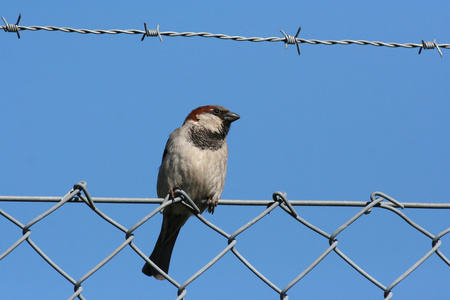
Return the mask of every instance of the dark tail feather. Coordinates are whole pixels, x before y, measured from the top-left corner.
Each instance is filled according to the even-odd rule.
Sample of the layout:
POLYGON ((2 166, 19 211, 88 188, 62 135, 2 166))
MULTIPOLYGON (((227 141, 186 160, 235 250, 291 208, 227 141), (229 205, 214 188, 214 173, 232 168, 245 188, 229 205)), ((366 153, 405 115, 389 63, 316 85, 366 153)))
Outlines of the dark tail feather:
MULTIPOLYGON (((160 234, 154 249, 152 253, 149 258, 161 269, 166 273, 168 272, 171 256, 180 228, 171 236, 171 238, 163 243, 163 238, 163 230, 160 234)), ((150 264, 146 262, 142 269, 143 273, 149 276, 153 276, 157 279, 164 280, 165 278, 154 268, 150 264)))
MULTIPOLYGON (((162 224, 161 231, 153 251, 149 258, 162 270, 166 273, 168 273, 169 266, 172 253, 176 240, 181 228, 190 216, 189 214, 172 214, 165 211, 162 224)), ((145 264, 142 270, 143 273, 149 276, 153 276, 157 279, 164 280, 165 278, 154 268, 149 264, 149 263, 145 263, 145 264)))

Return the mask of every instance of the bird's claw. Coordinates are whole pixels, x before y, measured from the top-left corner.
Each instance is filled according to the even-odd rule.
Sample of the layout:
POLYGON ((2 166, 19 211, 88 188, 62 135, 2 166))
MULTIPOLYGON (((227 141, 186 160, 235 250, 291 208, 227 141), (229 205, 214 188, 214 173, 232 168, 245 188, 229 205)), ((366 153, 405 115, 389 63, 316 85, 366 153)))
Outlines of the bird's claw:
POLYGON ((182 189, 178 186, 176 186, 170 190, 170 200, 174 200, 175 198, 175 196, 174 191, 176 190, 180 190, 182 189))
POLYGON ((213 200, 210 198, 208 198, 207 203, 208 207, 207 208, 208 212, 213 214, 218 203, 218 200, 213 200))

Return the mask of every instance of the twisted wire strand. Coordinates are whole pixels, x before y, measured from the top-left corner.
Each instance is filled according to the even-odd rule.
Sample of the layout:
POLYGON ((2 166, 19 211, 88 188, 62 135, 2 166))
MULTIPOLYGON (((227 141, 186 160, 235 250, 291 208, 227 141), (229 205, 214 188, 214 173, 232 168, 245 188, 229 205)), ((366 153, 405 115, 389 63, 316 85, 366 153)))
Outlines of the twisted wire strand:
MULTIPOLYGON (((423 43, 407 43, 387 42, 358 40, 328 40, 306 39, 291 36, 285 37, 254 37, 232 36, 224 34, 216 34, 205 32, 182 32, 166 31, 160 33, 161 36, 180 37, 195 37, 216 38, 226 40, 257 42, 285 42, 294 43, 295 39, 299 43, 305 43, 313 45, 321 44, 322 45, 348 45, 352 44, 359 45, 364 45, 381 46, 393 48, 399 47, 408 48, 419 48, 423 47, 423 43)), ((93 30, 89 29, 76 29, 68 27, 44 26, 26 26, 16 25, 17 29, 20 31, 24 30, 37 31, 41 30, 50 31, 60 31, 70 33, 91 34, 95 34, 99 35, 104 34, 138 34, 140 35, 148 33, 144 30, 132 29, 108 29, 110 30, 97 29, 93 30)), ((439 48, 450 49, 450 44, 436 44, 439 48)), ((9 27, 3 24, 0 28, 8 32, 9 27)), ((430 44, 427 41, 427 46, 430 44)))

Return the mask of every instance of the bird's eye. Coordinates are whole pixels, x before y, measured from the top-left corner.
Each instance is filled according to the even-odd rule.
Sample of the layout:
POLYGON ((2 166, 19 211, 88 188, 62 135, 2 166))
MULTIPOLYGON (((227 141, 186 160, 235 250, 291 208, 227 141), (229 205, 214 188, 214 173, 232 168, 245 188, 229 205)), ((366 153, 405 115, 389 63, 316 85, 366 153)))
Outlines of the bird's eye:
POLYGON ((213 110, 213 114, 218 115, 220 115, 221 111, 217 108, 216 108, 214 109, 213 110))

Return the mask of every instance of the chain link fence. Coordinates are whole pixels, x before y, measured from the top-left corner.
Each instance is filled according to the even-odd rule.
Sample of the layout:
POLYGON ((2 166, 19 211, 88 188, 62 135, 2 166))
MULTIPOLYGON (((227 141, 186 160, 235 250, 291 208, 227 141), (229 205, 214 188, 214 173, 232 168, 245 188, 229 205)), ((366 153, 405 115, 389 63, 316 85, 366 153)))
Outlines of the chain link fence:
POLYGON ((5 258, 21 244, 25 241, 57 272, 73 285, 74 293, 67 299, 85 299, 82 294, 83 290, 82 283, 89 279, 98 270, 103 267, 127 246, 131 248, 141 258, 156 267, 143 251, 133 243, 135 230, 172 203, 181 203, 190 209, 200 221, 223 237, 227 245, 210 261, 183 283, 162 272, 163 276, 177 289, 177 300, 184 299, 190 284, 223 257, 226 253, 231 252, 257 277, 279 295, 280 299, 288 300, 287 292, 299 282, 315 267, 333 252, 365 278, 383 291, 383 299, 391 299, 393 295, 393 289, 424 262, 433 255, 438 256, 443 263, 450 267, 450 261, 440 249, 442 242, 441 238, 450 232, 450 227, 434 235, 416 223, 402 211, 406 208, 419 208, 450 209, 450 203, 412 203, 400 202, 380 192, 375 192, 371 194, 369 202, 346 201, 314 201, 288 200, 285 193, 277 192, 273 194, 273 200, 220 200, 218 205, 243 205, 262 206, 266 207, 263 212, 231 234, 226 232, 202 216, 194 203, 185 192, 180 190, 175 191, 175 200, 169 200, 169 195, 164 199, 136 198, 95 198, 91 197, 86 187, 86 182, 79 182, 62 198, 48 197, 0 196, 0 201, 33 202, 57 202, 52 207, 25 225, 6 212, 0 209, 0 215, 7 219, 21 229, 23 235, 7 249, 0 249, 0 261, 5 258), (430 249, 423 256, 392 282, 386 286, 367 272, 339 249, 338 235, 358 219, 376 209, 382 208, 390 211, 402 219, 413 228, 430 239, 430 249), (32 227, 69 202, 82 202, 89 206, 98 216, 125 234, 125 239, 116 249, 80 278, 75 279, 54 262, 31 238, 32 227), (328 245, 326 250, 318 256, 316 260, 285 286, 278 286, 271 281, 246 259, 236 248, 237 242, 236 238, 249 228, 253 226, 275 209, 281 209, 303 226, 311 230, 324 238, 328 245), (363 207, 359 212, 330 234, 305 220, 297 212, 293 206, 328 206, 363 207), (159 206, 131 227, 127 228, 117 222, 96 207, 96 203, 159 203, 159 206))

